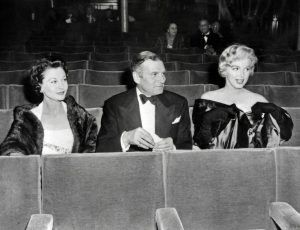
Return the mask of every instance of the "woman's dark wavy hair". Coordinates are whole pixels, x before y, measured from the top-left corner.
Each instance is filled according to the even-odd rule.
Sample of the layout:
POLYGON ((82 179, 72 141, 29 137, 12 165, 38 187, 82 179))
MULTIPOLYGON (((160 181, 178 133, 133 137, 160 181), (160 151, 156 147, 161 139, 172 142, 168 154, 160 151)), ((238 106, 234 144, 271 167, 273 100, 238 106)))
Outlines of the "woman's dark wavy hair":
POLYGON ((56 68, 61 67, 65 72, 67 77, 68 75, 68 71, 67 66, 65 61, 57 57, 51 56, 47 57, 45 57, 37 61, 37 62, 31 69, 29 77, 30 77, 30 84, 33 91, 38 95, 40 95, 40 88, 41 90, 40 84, 41 84, 44 77, 43 74, 45 71, 46 70, 50 68, 56 68))

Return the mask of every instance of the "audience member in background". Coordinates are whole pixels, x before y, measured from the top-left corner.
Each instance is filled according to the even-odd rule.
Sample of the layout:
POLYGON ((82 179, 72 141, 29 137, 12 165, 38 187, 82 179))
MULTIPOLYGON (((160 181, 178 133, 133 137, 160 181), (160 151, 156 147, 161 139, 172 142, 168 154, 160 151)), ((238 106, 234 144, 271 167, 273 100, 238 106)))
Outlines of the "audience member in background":
POLYGON ((183 48, 184 46, 184 37, 178 34, 178 29, 176 23, 172 23, 174 22, 170 23, 169 22, 168 27, 166 33, 159 37, 158 38, 155 46, 160 48, 162 52, 165 49, 176 49, 183 48))
POLYGON ((87 6, 86 13, 86 18, 88 23, 91 24, 96 22, 96 16, 95 18, 94 14, 95 16, 93 8, 90 6, 88 8, 87 6))
POLYGON ((217 90, 204 93, 201 98, 195 101, 193 113, 193 121, 195 126, 194 141, 201 148, 214 148, 221 149, 242 148, 255 147, 253 148, 274 147, 279 146, 282 142, 290 139, 292 134, 293 124, 290 116, 285 110, 266 100, 263 96, 243 88, 253 73, 257 58, 254 53, 253 49, 243 45, 236 44, 228 47, 222 53, 219 59, 219 74, 224 77, 226 82, 224 87, 217 90))
POLYGON ((68 88, 67 77, 67 67, 64 61, 50 57, 41 59, 31 70, 30 77, 31 84, 37 95, 42 94, 43 99, 41 103, 36 105, 27 105, 19 106, 14 109, 14 120, 6 138, 0 146, 0 151, 1 155, 34 155, 61 154, 91 152, 95 152, 97 133, 97 125, 94 117, 87 112, 84 108, 77 104, 72 96, 66 96, 68 88))
POLYGON ((193 47, 197 47, 201 49, 206 53, 211 55, 215 55, 219 53, 220 52, 220 48, 222 45, 221 39, 220 38, 217 34, 213 33, 210 27, 209 23, 207 19, 201 19, 199 22, 199 29, 195 34, 191 36, 190 46, 193 47))
POLYGON ((217 34, 221 40, 224 36, 221 34, 220 29, 220 23, 218 21, 214 21, 216 22, 212 23, 211 28, 213 33, 217 34))
POLYGON ((169 91, 164 91, 164 84, 166 80, 164 75, 165 69, 164 64, 156 54, 148 51, 144 51, 133 57, 132 64, 132 74, 136 87, 126 92, 114 96, 106 101, 103 108, 103 114, 101 124, 101 128, 98 135, 96 152, 141 151, 145 150, 152 151, 166 151, 178 149, 192 149, 192 143, 188 104, 185 98, 169 91))

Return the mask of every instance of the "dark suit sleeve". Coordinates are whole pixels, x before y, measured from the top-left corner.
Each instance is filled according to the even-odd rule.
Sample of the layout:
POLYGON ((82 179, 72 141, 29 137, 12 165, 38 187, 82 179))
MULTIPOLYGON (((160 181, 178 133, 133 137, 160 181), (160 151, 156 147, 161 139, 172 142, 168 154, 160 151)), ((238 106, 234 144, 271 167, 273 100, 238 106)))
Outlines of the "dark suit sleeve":
POLYGON ((181 111, 181 117, 180 121, 178 125, 178 129, 176 141, 175 139, 174 143, 177 149, 192 149, 192 145, 191 128, 188 103, 186 99, 185 98, 181 111))
POLYGON ((105 102, 103 109, 103 115, 101 121, 101 127, 98 135, 96 148, 96 152, 121 152, 122 150, 120 140, 121 135, 118 131, 117 119, 117 115, 112 104, 113 103, 105 102))

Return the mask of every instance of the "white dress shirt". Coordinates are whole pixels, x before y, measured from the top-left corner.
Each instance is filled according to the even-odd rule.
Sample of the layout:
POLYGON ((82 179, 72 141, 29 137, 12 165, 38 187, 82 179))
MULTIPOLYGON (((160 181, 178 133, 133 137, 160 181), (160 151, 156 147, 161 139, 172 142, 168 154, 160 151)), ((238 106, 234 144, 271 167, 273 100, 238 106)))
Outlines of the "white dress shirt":
MULTIPOLYGON (((141 91, 136 87, 136 90, 139 107, 140 114, 142 126, 142 128, 149 132, 154 140, 154 142, 157 142, 161 140, 155 133, 155 105, 154 105, 149 101, 147 101, 144 105, 140 98, 141 91)), ((130 148, 130 145, 126 146, 125 145, 122 140, 122 138, 125 132, 123 132, 121 136, 121 143, 122 151, 125 152, 130 148)))

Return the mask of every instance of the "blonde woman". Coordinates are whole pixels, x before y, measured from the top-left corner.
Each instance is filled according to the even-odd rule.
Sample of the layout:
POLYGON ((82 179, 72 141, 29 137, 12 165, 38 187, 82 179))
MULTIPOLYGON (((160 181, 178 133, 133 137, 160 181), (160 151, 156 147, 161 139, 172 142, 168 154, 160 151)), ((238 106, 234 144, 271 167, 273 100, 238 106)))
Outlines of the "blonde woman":
POLYGON ((201 98, 195 101, 193 113, 193 120, 195 127, 194 140, 195 144, 201 148, 216 148, 220 149, 243 148, 253 147, 255 148, 279 146, 281 142, 289 140, 292 134, 293 123, 289 114, 283 109, 272 103, 269 103, 265 97, 259 94, 250 91, 244 88, 248 80, 253 74, 257 58, 254 53, 253 49, 243 45, 236 44, 230 46, 223 51, 219 59, 219 73, 225 80, 225 86, 217 90, 204 93, 201 98))

